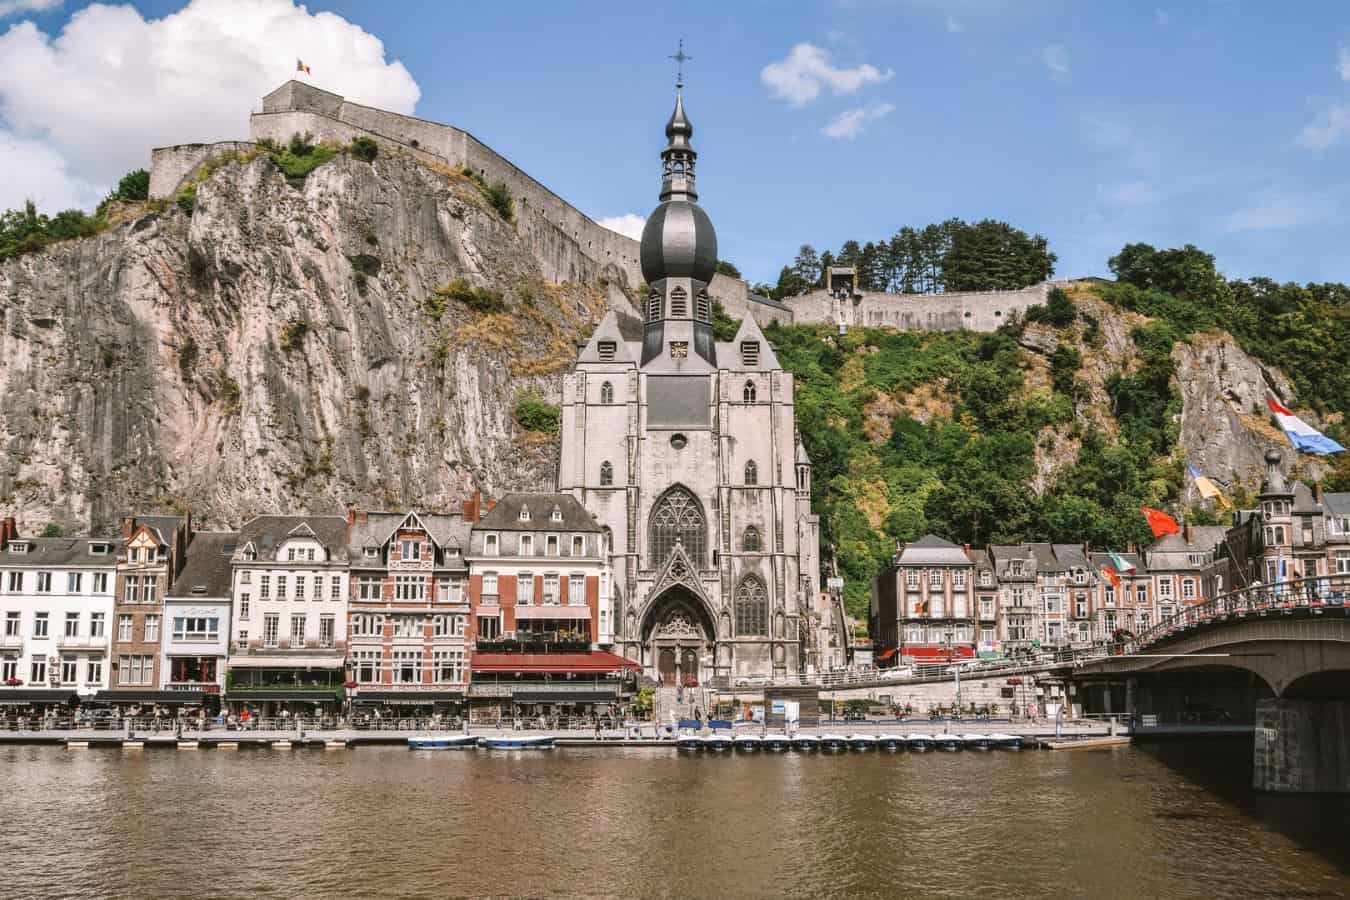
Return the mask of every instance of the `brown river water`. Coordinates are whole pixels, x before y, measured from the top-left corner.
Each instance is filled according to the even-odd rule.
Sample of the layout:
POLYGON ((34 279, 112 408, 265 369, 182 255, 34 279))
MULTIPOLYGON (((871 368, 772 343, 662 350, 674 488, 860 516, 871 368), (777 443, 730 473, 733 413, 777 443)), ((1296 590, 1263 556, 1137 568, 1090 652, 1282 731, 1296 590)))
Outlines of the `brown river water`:
POLYGON ((1249 788, 1250 744, 1199 742, 1072 752, 679 756, 671 751, 563 749, 546 752, 412 752, 394 746, 336 750, 73 751, 49 746, 0 746, 0 897, 208 896, 213 897, 459 896, 604 897, 1350 897, 1350 798, 1255 795, 1249 788))

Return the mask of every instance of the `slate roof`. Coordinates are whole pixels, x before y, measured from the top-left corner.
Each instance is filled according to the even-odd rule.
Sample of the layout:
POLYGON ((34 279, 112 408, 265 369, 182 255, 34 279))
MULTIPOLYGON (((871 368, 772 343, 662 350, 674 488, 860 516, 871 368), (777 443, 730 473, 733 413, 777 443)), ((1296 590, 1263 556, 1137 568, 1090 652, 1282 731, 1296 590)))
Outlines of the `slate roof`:
POLYGON ((174 530, 183 524, 184 519, 180 516, 152 515, 132 516, 132 534, 141 526, 146 526, 154 533, 161 544, 167 546, 172 546, 172 537, 174 530))
POLYGON ((781 302, 760 294, 749 292, 746 298, 751 302, 767 306, 781 311, 790 313, 792 309, 781 302))
POLYGON ((125 543, 121 538, 85 537, 41 537, 29 538, 19 537, 10 542, 0 552, 0 564, 13 567, 92 566, 115 566, 118 553, 122 552, 125 543), (91 543, 105 543, 111 546, 108 554, 95 554, 90 551, 91 543), (20 553, 13 550, 14 543, 26 543, 29 547, 28 552, 20 553))
POLYGON ((292 532, 307 526, 317 540, 328 548, 331 562, 347 562, 347 521, 345 516, 319 515, 315 516, 262 515, 246 521, 240 529, 236 556, 242 554, 244 547, 251 543, 255 547, 259 560, 273 560, 278 547, 292 532))
POLYGON ((394 512, 368 512, 365 521, 356 521, 350 526, 347 542, 352 558, 357 558, 367 546, 381 547, 408 517, 415 514, 437 545, 443 548, 463 548, 467 546, 471 526, 459 515, 423 513, 414 511, 394 512))
POLYGON ((1320 511, 1319 506, 1311 489, 1304 482, 1295 482, 1292 512, 1297 513, 1316 513, 1320 511))
POLYGON ((1036 559, 1030 546, 1026 544, 1016 545, 993 545, 989 549, 994 561, 996 574, 1001 581, 1015 579, 1033 581, 1036 574, 1036 559), (1027 563, 1021 576, 1009 576, 1009 563, 1013 560, 1021 560, 1027 563))
POLYGON ((1229 529, 1223 526, 1191 526, 1191 542, 1187 542, 1183 533, 1170 534, 1157 539, 1147 550, 1146 557, 1150 570, 1169 569, 1196 569, 1199 567, 1190 561, 1189 556, 1195 553, 1212 553, 1215 549, 1226 537, 1229 529))
POLYGON ((1037 571, 1041 573, 1058 572, 1066 571, 1067 567, 1056 558, 1053 545, 1043 542, 1035 542, 1027 545, 1035 559, 1037 571))
POLYGON ((497 503, 474 527, 481 531, 514 531, 601 532, 600 527, 573 495, 564 493, 514 493, 503 496, 497 503), (530 521, 520 521, 519 516, 522 507, 529 507, 530 521), (560 510, 562 521, 552 521, 552 511, 555 506, 560 510))
POLYGON ((1063 567, 1069 569, 1090 569, 1091 565, 1085 554, 1082 546, 1077 544, 1053 544, 1053 551, 1056 558, 1063 567))
POLYGON ((1329 492, 1323 494, 1323 503, 1327 512, 1336 516, 1343 516, 1350 515, 1350 492, 1329 492))
POLYGON ((166 596, 170 598, 227 598, 231 596, 232 578, 232 557, 238 543, 239 532, 196 532, 188 548, 184 568, 174 581, 166 596))
POLYGON ((931 534, 929 534, 904 546, 897 563, 901 566, 923 566, 934 565, 969 566, 973 564, 961 546, 931 534))

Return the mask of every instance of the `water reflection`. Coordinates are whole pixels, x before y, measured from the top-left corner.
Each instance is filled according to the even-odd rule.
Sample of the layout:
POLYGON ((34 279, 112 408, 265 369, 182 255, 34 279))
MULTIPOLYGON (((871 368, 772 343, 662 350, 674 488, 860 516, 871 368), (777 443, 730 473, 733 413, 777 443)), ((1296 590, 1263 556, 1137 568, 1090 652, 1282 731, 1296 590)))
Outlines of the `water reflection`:
POLYGON ((6 896, 173 895, 319 897, 353 893, 410 896, 938 896, 1343 896, 1350 892, 1344 857, 1284 826, 1286 819, 1311 812, 1322 822, 1350 820, 1350 799, 1258 798, 1240 788, 1250 757, 1195 744, 1161 749, 1065 753, 680 757, 665 751, 559 750, 544 754, 412 753, 395 747, 350 751, 69 751, 44 746, 0 749, 0 793, 9 825, 0 853, 0 893, 6 896))

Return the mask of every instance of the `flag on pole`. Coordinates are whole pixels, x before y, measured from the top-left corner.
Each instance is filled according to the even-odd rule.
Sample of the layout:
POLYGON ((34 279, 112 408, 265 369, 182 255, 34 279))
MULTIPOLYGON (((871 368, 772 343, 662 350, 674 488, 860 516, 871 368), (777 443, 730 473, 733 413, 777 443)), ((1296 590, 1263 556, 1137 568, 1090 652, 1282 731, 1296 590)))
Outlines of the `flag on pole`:
POLYGON ((310 67, 303 63, 304 62, 297 57, 297 62, 296 71, 304 73, 308 75, 312 73, 310 67))
POLYGON ((1142 511, 1155 538, 1170 534, 1178 533, 1182 530, 1176 520, 1170 515, 1160 510, 1142 506, 1142 511))
POLYGON ((1116 570, 1107 565, 1102 565, 1101 570, 1118 590, 1121 586, 1121 580, 1116 570))
POLYGON ((1222 505, 1226 507, 1229 505, 1227 499, 1213 480, 1204 475, 1192 466, 1188 465, 1187 468, 1189 473, 1194 480, 1197 488, 1202 497, 1206 499, 1215 499, 1222 505))
POLYGON ((1345 447, 1318 431, 1287 408, 1273 399, 1268 398, 1267 402, 1279 425, 1295 448, 1300 451, 1317 455, 1328 455, 1346 451, 1345 447))
POLYGON ((1111 558, 1115 566, 1116 572, 1134 572, 1136 567, 1130 563, 1117 553, 1113 551, 1108 551, 1108 554, 1111 558))

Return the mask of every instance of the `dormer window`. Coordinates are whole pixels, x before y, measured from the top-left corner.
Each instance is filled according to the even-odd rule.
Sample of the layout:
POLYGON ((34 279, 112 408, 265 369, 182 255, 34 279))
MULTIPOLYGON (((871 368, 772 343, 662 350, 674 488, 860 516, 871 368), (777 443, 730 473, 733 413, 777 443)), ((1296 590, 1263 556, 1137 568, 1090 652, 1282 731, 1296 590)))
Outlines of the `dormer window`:
POLYGON ((563 517, 559 507, 555 506, 552 510, 550 518, 552 522, 563 522, 563 517))
POLYGON ((89 546, 90 553, 94 555, 108 555, 111 551, 111 545, 105 542, 91 542, 89 546))
POLYGON ((11 542, 10 547, 13 553, 18 554, 24 554, 28 553, 30 546, 28 542, 24 541, 11 542))
POLYGON ((484 554, 493 556, 498 555, 499 549, 499 539, 497 534, 487 534, 484 538, 484 554))
POLYGON ((519 513, 518 517, 519 521, 525 522, 530 521, 530 513, 527 507, 522 507, 519 513))
POLYGON ((522 534, 519 540, 519 554, 522 556, 533 556, 533 540, 532 535, 526 534, 522 534))
POLYGON ((614 361, 616 354, 616 342, 611 340, 606 340, 598 342, 598 354, 601 361, 609 362, 614 361))
POLYGON ((743 341, 740 346, 740 352, 742 365, 748 367, 758 366, 759 362, 759 358, 760 346, 758 341, 743 341))
POLYGON ((193 585, 190 590, 190 593, 194 595, 204 595, 207 593, 207 589, 205 585, 199 585, 193 585))
POLYGON ((1009 571, 1012 576, 1021 576, 1023 573, 1023 562, 1019 560, 1011 560, 1009 566, 1009 571))
POLYGON ((374 546, 365 546, 363 549, 363 556, 367 559, 376 559, 379 555, 379 548, 374 546))

